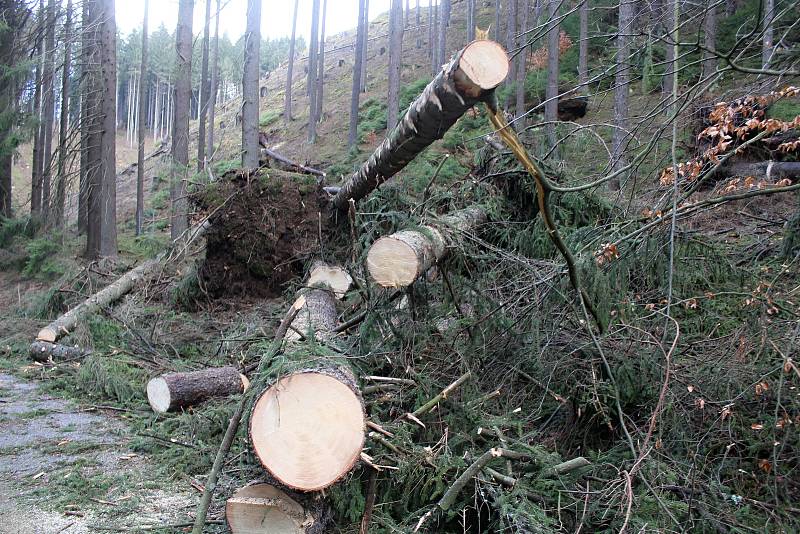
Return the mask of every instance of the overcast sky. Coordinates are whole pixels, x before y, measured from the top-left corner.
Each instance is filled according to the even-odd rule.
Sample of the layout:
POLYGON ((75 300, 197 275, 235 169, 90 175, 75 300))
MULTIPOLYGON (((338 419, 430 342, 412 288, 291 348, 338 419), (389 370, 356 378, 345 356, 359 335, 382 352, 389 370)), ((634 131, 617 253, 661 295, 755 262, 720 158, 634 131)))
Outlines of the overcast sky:
MULTIPOLYGON (((263 0, 261 32, 264 38, 290 37, 294 4, 293 0, 263 0)), ((358 14, 358 0, 328 0, 327 4, 326 34, 331 35, 355 28, 358 14)), ((229 0, 227 6, 223 8, 220 21, 220 35, 227 33, 234 42, 243 32, 246 25, 247 0, 229 0)), ((124 36, 135 28, 141 27, 144 5, 144 0, 116 0, 116 14, 118 29, 124 36)), ((150 31, 155 30, 162 22, 171 32, 175 28, 177 20, 178 0, 151 0, 149 19, 150 31)), ((310 31, 312 0, 300 0, 297 27, 298 35, 304 36, 307 42, 310 31)), ((205 0, 195 0, 193 34, 202 34, 204 20, 205 0)), ((389 0, 369 0, 369 16, 370 20, 387 11, 389 6, 389 0)), ((420 0, 420 6, 427 6, 429 0, 420 0)), ((212 0, 212 14, 216 7, 216 0, 212 0)), ((411 0, 410 5, 415 6, 417 0, 411 0)), ((211 31, 213 36, 213 21, 211 31)))

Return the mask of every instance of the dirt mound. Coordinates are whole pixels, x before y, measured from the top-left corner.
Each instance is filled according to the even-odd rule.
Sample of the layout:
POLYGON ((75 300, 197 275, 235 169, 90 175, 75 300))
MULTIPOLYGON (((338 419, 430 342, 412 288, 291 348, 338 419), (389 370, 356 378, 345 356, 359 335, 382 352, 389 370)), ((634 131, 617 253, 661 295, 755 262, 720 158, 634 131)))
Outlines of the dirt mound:
POLYGON ((206 257, 198 271, 200 285, 211 298, 239 295, 258 298, 275 296, 281 293, 286 283, 303 271, 303 260, 319 247, 319 225, 325 194, 315 177, 266 169, 259 174, 248 176, 240 172, 229 172, 219 181, 209 185, 193 195, 193 201, 204 211, 211 214, 210 220, 211 226, 207 233, 206 257))

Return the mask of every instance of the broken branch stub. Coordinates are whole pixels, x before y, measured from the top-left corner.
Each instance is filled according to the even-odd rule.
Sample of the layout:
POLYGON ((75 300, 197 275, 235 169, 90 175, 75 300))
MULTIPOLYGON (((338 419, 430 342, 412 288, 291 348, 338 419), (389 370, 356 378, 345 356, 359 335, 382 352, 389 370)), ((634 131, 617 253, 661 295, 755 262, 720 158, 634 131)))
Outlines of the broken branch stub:
POLYGON ((342 186, 332 200, 334 206, 340 210, 347 210, 350 200, 358 201, 402 169, 435 140, 441 139, 449 128, 471 107, 490 96, 496 87, 504 81, 509 71, 509 60, 506 52, 500 44, 490 40, 478 40, 472 42, 462 49, 442 69, 410 106, 404 116, 370 157, 342 186))

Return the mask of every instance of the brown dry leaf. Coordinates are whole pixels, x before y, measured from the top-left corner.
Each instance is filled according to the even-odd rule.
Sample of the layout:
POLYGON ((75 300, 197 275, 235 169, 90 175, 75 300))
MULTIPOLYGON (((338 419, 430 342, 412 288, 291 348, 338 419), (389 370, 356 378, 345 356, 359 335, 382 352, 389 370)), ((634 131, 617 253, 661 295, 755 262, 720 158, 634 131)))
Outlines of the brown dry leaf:
POLYGON ((771 473, 772 465, 770 461, 765 459, 761 459, 758 463, 759 468, 769 475, 770 471, 771 473))
POLYGON ((761 430, 764 428, 764 425, 760 423, 755 423, 751 425, 751 429, 756 431, 761 430))

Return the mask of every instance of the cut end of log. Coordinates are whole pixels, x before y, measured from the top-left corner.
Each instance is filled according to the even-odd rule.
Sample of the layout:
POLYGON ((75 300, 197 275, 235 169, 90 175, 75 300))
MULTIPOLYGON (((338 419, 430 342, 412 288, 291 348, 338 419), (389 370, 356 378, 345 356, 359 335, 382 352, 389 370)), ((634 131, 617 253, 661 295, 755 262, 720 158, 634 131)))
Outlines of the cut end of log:
POLYGON ((55 331, 48 327, 46 327, 39 331, 37 336, 37 340, 53 343, 57 340, 57 336, 55 331))
POLYGON ((364 409, 360 398, 352 388, 341 380, 320 372, 309 371, 292 374, 279 380, 264 392, 255 404, 250 420, 250 435, 253 448, 263 466, 280 482, 293 489, 311 491, 324 489, 349 472, 359 457, 364 443, 365 420, 364 409))
POLYGON ((226 519, 232 534, 298 534, 306 532, 304 525, 306 517, 303 507, 284 492, 269 484, 254 484, 237 490, 227 502, 226 507, 226 519))
POLYGON ((157 413, 165 413, 170 410, 171 402, 171 395, 169 387, 165 379, 161 377, 157 377, 150 380, 147 385, 147 394, 149 403, 154 411, 157 413))
POLYGON ((310 287, 327 287, 333 291, 337 299, 341 299, 349 289, 352 284, 352 277, 342 268, 319 263, 314 266, 311 271, 308 279, 306 285, 310 287))
POLYGON ((385 236, 375 241, 368 252, 367 259, 368 271, 375 282, 383 287, 397 288, 410 286, 418 276, 420 261, 414 249, 408 244, 391 236, 385 236))
POLYGON ((463 50, 459 63, 459 68, 473 84, 484 90, 491 90, 500 85, 508 76, 510 65, 507 53, 501 45, 491 40, 476 40, 467 45, 463 50))

